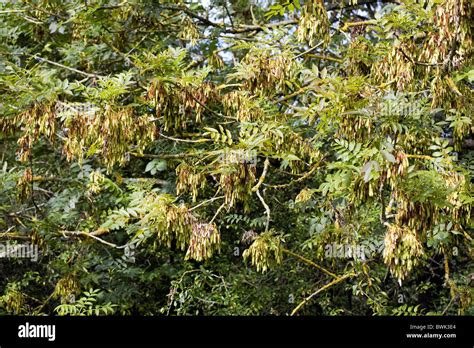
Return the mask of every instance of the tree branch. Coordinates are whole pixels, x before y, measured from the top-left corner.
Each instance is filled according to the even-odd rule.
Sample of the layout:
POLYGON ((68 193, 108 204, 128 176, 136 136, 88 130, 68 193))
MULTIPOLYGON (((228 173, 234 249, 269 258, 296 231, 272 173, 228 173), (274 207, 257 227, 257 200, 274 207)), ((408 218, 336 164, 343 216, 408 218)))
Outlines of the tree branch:
POLYGON ((355 276, 357 274, 352 271, 352 272, 346 274, 340 277, 335 279, 307 297, 300 303, 295 308, 290 315, 293 316, 307 303, 314 297, 325 290, 339 283, 348 278, 355 276))
POLYGON ((282 252, 286 253, 292 256, 297 258, 303 262, 315 268, 328 275, 332 277, 337 278, 337 275, 322 267, 310 260, 285 248, 281 248, 282 252))
POLYGON ((167 136, 161 133, 160 136, 166 139, 178 142, 196 143, 199 143, 211 141, 210 139, 200 139, 196 140, 182 139, 172 137, 168 136, 167 136))
POLYGON ((89 73, 70 67, 64 65, 38 56, 37 55, 33 55, 27 54, 27 55, 36 59, 42 62, 45 62, 52 65, 71 71, 82 75, 91 78, 103 78, 105 77, 97 74, 89 73))
POLYGON ((269 158, 266 158, 264 163, 264 167, 261 175, 258 182, 257 183, 252 189, 252 192, 256 192, 262 184, 264 181, 268 171, 270 163, 268 159, 269 158))
POLYGON ((210 221, 209 224, 212 224, 220 212, 226 205, 225 201, 224 203, 221 204, 221 205, 216 212, 213 217, 210 221))
POLYGON ((363 26, 368 25, 375 24, 378 22, 375 20, 364 20, 366 21, 353 22, 349 22, 345 23, 341 29, 341 31, 345 32, 350 27, 359 26, 363 26))
POLYGON ((314 165, 312 169, 299 178, 290 182, 291 183, 285 184, 275 185, 271 185, 263 184, 266 186, 272 188, 284 188, 296 183, 300 182, 304 180, 308 177, 318 168, 319 168, 318 163, 314 165))
POLYGON ((271 216, 271 212, 269 207, 261 195, 259 190, 257 188, 256 193, 257 195, 265 209, 267 217, 265 229, 265 231, 266 233, 269 229, 270 220, 271 216))
POLYGON ((127 247, 130 243, 128 243, 122 246, 119 246, 113 243, 109 242, 106 241, 96 236, 108 232, 108 230, 102 229, 98 229, 98 230, 91 233, 80 231, 60 231, 60 233, 64 235, 69 235, 84 236, 92 238, 98 241, 103 244, 110 246, 117 249, 123 249, 127 247))
POLYGON ((198 208, 203 205, 207 204, 216 200, 225 198, 225 196, 217 196, 219 197, 214 197, 200 203, 193 207, 188 210, 191 211, 192 211, 198 208))

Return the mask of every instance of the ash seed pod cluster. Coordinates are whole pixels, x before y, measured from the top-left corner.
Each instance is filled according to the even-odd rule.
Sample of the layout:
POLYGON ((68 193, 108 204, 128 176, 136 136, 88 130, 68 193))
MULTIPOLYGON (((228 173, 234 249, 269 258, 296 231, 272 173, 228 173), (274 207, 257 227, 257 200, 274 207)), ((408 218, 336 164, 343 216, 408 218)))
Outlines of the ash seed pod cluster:
POLYGON ((77 280, 76 276, 73 274, 68 274, 62 278, 56 283, 53 295, 54 298, 66 298, 77 295, 80 291, 80 285, 77 280))
POLYGON ((163 118, 164 131, 180 131, 188 128, 188 123, 194 119, 195 124, 201 122, 203 113, 208 105, 213 101, 217 102, 220 98, 213 84, 205 82, 196 85, 188 83, 174 83, 157 80, 150 84, 148 91, 148 99, 153 101, 155 108, 157 118, 163 118))
POLYGON ((388 228, 387 233, 385 237, 383 255, 384 261, 388 266, 392 274, 401 282, 413 268, 420 263, 420 259, 424 254, 422 245, 418 238, 415 230, 410 228, 399 226, 395 224, 391 224, 388 228))
POLYGON ((192 197, 192 201, 195 202, 198 196, 198 192, 206 187, 206 180, 205 176, 202 172, 198 172, 197 168, 185 162, 181 162, 176 168, 177 181, 176 184, 177 195, 184 193, 190 192, 192 197))
POLYGON ((192 225, 192 231, 191 236, 186 254, 185 259, 194 259, 200 261, 211 258, 214 252, 220 251, 220 234, 217 229, 216 225, 213 223, 197 222, 192 225))
POLYGON ((22 309, 25 305, 27 300, 24 294, 20 291, 12 287, 10 287, 3 296, 0 297, 0 305, 5 308, 5 310, 11 313, 18 315, 22 313, 22 309))

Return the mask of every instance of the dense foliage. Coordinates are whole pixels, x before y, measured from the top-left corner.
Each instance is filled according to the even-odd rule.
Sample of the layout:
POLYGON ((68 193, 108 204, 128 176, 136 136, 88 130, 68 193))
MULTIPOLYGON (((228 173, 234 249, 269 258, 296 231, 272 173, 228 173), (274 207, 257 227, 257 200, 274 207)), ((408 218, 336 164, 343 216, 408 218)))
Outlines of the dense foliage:
POLYGON ((417 315, 474 314, 472 300, 474 172, 473 133, 473 6, 470 0, 280 0, 141 1, 135 0, 0 0, 0 244, 11 247, 25 245, 38 247, 39 259, 10 257, 7 249, 0 250, 0 314, 129 315, 417 315))

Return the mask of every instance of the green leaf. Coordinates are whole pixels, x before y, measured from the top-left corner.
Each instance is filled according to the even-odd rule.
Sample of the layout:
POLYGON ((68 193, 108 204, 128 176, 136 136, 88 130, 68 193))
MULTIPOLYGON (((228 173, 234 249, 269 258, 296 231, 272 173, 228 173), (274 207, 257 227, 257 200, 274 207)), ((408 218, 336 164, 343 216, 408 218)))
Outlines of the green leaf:
POLYGON ((373 168, 371 164, 369 164, 369 167, 365 170, 364 181, 364 182, 368 183, 366 182, 370 181, 371 174, 372 168, 373 168))
POLYGON ((301 161, 301 159, 295 155, 293 154, 289 154, 285 156, 286 159, 292 161, 301 161))
POLYGON ((156 174, 157 171, 163 171, 167 169, 167 164, 166 160, 158 160, 157 159, 150 161, 147 165, 144 172, 150 172, 152 176, 153 175, 156 174))

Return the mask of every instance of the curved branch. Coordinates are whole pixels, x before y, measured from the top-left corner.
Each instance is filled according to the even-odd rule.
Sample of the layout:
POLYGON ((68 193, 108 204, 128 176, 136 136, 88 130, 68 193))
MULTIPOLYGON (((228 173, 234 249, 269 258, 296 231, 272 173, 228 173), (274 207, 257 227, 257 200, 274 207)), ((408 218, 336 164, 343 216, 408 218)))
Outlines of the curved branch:
POLYGON ((261 175, 258 182, 257 183, 252 189, 252 192, 256 192, 262 184, 264 181, 268 171, 270 163, 268 159, 269 158, 266 158, 264 163, 264 167, 261 175))
POLYGON ((265 229, 265 231, 266 233, 269 229, 270 220, 271 216, 271 212, 269 207, 266 203, 261 195, 259 190, 257 188, 256 193, 257 195, 265 209, 267 217, 265 229))

